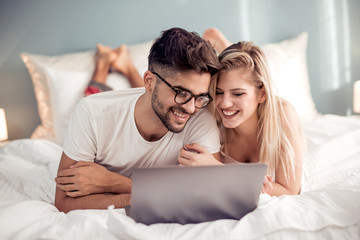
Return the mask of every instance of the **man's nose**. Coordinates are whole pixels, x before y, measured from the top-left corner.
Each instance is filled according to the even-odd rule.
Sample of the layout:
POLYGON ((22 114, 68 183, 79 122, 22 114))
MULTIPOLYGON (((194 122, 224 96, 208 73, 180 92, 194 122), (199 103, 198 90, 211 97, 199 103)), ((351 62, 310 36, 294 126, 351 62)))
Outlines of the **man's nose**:
POLYGON ((188 103, 187 101, 187 103, 182 105, 182 106, 187 113, 192 114, 196 111, 195 103, 195 99, 193 96, 188 103))

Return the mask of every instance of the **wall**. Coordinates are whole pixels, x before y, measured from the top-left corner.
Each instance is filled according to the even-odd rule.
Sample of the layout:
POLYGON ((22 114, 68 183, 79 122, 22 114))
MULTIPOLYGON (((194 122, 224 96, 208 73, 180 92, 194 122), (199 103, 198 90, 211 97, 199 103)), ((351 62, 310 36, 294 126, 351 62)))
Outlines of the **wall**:
POLYGON ((212 26, 219 28, 231 41, 252 40, 259 44, 278 41, 295 36, 304 31, 309 32, 308 62, 312 93, 319 112, 345 115, 351 113, 352 97, 352 82, 360 78, 360 46, 356 43, 360 41, 359 22, 360 1, 354 0, 308 0, 298 1, 276 0, 171 0, 148 1, 144 0, 118 0, 97 1, 93 0, 59 1, 37 0, 28 1, 14 0, 2 0, 0 5, 0 107, 6 110, 10 139, 27 138, 40 122, 37 112, 37 107, 30 77, 19 56, 22 51, 39 54, 53 55, 77 51, 92 49, 100 42, 115 47, 122 43, 133 44, 156 38, 162 30, 176 26, 200 33, 212 26))

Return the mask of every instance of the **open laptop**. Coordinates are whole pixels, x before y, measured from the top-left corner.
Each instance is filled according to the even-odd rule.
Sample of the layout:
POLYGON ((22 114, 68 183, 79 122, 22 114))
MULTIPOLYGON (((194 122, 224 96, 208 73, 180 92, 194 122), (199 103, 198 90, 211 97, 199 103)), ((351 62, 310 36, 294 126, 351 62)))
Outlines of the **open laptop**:
POLYGON ((263 183, 265 173, 267 166, 261 163, 253 164, 230 164, 222 166, 181 167, 175 166, 168 167, 142 168, 135 169, 133 174, 131 206, 125 207, 126 214, 131 217, 137 222, 146 224, 163 223, 178 223, 182 224, 195 223, 220 219, 239 219, 256 208, 263 183))

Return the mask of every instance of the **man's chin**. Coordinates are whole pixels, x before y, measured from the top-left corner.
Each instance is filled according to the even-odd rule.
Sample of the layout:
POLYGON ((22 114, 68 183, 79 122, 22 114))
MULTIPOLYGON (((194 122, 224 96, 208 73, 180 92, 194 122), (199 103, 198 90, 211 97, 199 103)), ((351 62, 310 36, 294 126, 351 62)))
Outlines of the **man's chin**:
POLYGON ((178 133, 182 132, 185 127, 186 123, 182 124, 179 124, 175 126, 168 126, 167 129, 172 132, 174 133, 178 133))

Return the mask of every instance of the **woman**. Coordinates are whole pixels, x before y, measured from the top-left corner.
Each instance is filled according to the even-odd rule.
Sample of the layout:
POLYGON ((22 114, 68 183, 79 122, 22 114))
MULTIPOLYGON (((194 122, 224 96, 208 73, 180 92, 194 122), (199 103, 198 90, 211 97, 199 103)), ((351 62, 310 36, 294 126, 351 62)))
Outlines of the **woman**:
POLYGON ((249 163, 262 162, 268 164, 268 170, 264 180, 262 192, 275 196, 286 194, 299 194, 301 186, 302 164, 302 156, 304 141, 300 121, 294 108, 286 101, 276 96, 269 73, 264 53, 250 42, 240 42, 226 48, 219 56, 222 67, 212 79, 210 87, 210 92, 214 100, 210 107, 218 121, 222 136, 222 163, 218 162, 205 148, 196 144, 191 144, 184 146, 188 149, 196 151, 200 154, 181 149, 178 160, 180 165, 202 165, 230 163, 236 162, 249 163))

